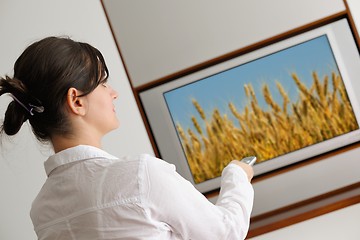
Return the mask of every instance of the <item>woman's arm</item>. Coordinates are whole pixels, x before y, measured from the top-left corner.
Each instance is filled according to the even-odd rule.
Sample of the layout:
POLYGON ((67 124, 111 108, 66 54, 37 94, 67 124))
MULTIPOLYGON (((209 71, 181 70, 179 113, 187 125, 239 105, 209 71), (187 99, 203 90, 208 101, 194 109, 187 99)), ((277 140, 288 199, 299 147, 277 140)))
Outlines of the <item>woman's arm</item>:
POLYGON ((155 158, 147 157, 146 164, 147 180, 144 187, 144 190, 147 197, 150 214, 152 218, 165 223, 177 234, 181 235, 183 239, 201 240, 208 239, 245 239, 249 226, 249 220, 253 202, 253 189, 244 170, 239 166, 233 163, 229 164, 223 171, 221 185, 221 189, 217 203, 214 205, 198 191, 194 187, 191 183, 179 175, 175 170, 175 166, 155 158))

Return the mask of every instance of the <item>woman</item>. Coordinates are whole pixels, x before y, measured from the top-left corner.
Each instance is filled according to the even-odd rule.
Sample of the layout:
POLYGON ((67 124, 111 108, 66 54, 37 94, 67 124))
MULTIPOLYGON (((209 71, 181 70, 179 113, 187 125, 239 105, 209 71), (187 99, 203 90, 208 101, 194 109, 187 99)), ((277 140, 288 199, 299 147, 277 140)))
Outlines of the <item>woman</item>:
POLYGON ((248 230, 253 200, 253 190, 250 183, 253 173, 252 167, 235 160, 223 169, 220 195, 216 204, 212 204, 187 181, 177 174, 174 166, 156 158, 146 155, 118 158, 101 150, 101 140, 104 135, 118 127, 119 123, 115 113, 113 102, 117 97, 117 93, 107 83, 108 71, 102 54, 95 48, 85 43, 77 42, 67 38, 49 37, 32 44, 23 52, 14 65, 14 77, 5 77, 0 79, 0 95, 9 94, 13 99, 6 111, 1 133, 14 136, 19 130, 24 122, 28 120, 37 139, 52 144, 55 154, 49 157, 44 164, 48 178, 32 205, 31 216, 38 239, 208 239, 244 239, 248 230))

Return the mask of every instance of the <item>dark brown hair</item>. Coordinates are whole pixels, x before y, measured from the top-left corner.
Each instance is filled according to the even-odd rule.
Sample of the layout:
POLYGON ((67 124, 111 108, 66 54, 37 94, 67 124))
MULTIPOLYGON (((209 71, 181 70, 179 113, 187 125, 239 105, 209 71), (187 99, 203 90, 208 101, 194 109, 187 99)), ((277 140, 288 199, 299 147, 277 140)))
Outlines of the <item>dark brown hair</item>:
POLYGON ((0 96, 7 93, 13 96, 14 100, 10 102, 5 113, 4 121, 1 127, 1 134, 14 135, 19 131, 23 123, 28 120, 37 139, 43 142, 49 141, 53 134, 67 135, 71 133, 71 126, 66 115, 64 106, 68 89, 73 87, 83 92, 82 96, 89 94, 101 83, 106 81, 108 76, 108 71, 103 57, 100 51, 86 43, 78 42, 66 37, 48 37, 30 45, 25 50, 16 61, 14 67, 14 77, 6 76, 0 79, 0 96), (44 108, 43 112, 29 111, 32 106, 40 106, 44 108))

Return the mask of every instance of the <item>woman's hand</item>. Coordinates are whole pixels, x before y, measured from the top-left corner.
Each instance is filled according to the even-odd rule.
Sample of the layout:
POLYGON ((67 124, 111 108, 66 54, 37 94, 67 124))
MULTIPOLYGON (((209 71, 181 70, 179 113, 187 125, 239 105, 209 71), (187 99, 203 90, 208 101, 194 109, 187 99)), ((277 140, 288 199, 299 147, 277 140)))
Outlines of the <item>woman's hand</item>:
POLYGON ((238 160, 233 160, 229 163, 235 164, 239 166, 244 170, 247 175, 249 181, 250 183, 253 177, 254 173, 253 167, 249 165, 238 160))

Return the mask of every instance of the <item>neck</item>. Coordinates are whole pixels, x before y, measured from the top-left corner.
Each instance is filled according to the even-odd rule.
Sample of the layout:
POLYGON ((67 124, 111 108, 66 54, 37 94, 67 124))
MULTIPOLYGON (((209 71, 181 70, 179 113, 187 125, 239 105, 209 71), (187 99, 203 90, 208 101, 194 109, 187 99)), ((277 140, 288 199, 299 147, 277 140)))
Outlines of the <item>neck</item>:
POLYGON ((101 148, 101 139, 97 140, 96 138, 90 137, 82 137, 84 138, 75 137, 53 136, 51 140, 55 153, 59 152, 66 149, 80 145, 86 145, 93 146, 99 148, 101 148))

